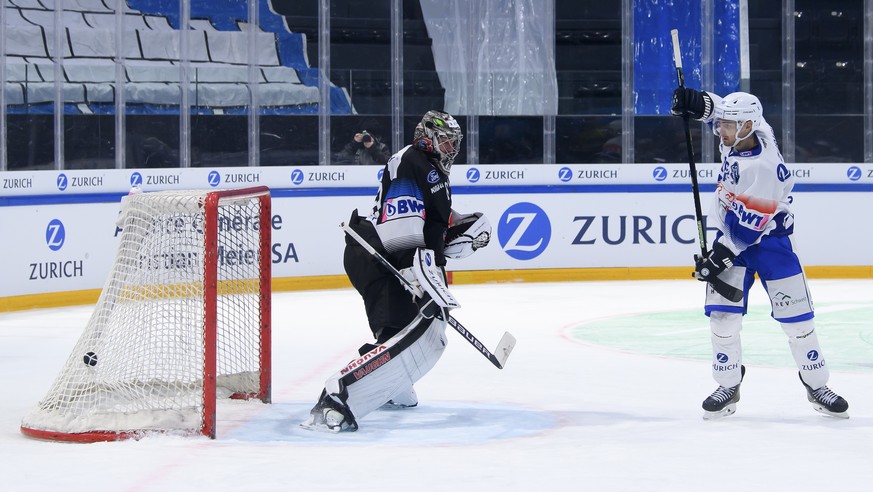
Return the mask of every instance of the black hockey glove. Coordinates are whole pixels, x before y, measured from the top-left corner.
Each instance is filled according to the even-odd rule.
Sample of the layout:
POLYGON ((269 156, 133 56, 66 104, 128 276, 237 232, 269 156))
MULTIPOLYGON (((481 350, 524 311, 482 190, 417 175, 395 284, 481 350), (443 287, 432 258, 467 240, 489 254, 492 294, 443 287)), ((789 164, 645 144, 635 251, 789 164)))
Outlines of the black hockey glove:
POLYGON ((685 116, 686 114, 691 118, 699 120, 707 119, 711 114, 713 107, 712 99, 705 92, 678 86, 674 91, 672 100, 671 113, 676 116, 685 116))
POLYGON ((716 278, 725 270, 733 266, 733 262, 735 256, 728 247, 718 242, 715 242, 712 249, 707 254, 704 259, 697 255, 694 255, 695 263, 695 271, 692 276, 701 281, 709 282, 716 278))

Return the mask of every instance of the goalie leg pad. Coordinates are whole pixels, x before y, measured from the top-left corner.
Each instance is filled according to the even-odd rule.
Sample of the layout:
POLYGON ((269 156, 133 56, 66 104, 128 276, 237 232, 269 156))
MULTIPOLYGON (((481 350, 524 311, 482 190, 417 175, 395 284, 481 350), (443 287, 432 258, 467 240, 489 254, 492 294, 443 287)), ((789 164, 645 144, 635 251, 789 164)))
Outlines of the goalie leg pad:
POLYGON ((413 259, 413 273, 421 288, 441 307, 451 309, 461 307, 449 291, 445 281, 443 270, 435 263, 435 257, 433 251, 428 249, 417 249, 413 259))
POLYGON ((346 392, 345 402, 354 418, 359 420, 389 401, 409 393, 415 383, 431 370, 443 354, 447 341, 445 334, 446 322, 438 318, 426 319, 422 316, 418 316, 402 331, 392 338, 352 361, 344 368, 327 380, 325 388, 328 393, 346 392))

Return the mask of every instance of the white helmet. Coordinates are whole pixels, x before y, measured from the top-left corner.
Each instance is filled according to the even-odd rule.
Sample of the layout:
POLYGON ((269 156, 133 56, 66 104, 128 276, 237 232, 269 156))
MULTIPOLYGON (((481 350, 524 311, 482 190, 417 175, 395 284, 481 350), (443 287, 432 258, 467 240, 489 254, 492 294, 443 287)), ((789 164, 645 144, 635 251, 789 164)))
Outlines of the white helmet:
POLYGON ((449 114, 441 111, 431 110, 426 113, 415 128, 413 145, 417 148, 438 158, 438 168, 448 177, 453 162, 459 151, 463 135, 460 127, 456 120, 449 114))
POLYGON ((738 142, 750 136, 760 128, 763 116, 763 112, 761 104, 758 98, 754 95, 743 92, 735 92, 725 96, 716 106, 713 112, 714 116, 712 130, 716 136, 720 136, 718 120, 726 120, 737 122, 736 137, 736 141, 738 142), (739 138, 739 132, 746 121, 752 121, 752 126, 751 130, 745 137, 739 138))

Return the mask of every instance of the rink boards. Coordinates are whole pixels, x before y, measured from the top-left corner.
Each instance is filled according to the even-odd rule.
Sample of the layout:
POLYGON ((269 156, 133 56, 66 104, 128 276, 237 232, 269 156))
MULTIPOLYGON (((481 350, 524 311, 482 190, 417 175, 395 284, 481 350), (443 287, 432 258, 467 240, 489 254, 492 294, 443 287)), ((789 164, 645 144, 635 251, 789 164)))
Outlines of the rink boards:
MULTIPOLYGON (((261 185, 270 186, 273 198, 272 263, 275 286, 290 279, 297 288, 332 286, 342 281, 342 232, 338 226, 357 208, 363 213, 372 207, 381 168, 347 166, 285 168, 215 168, 139 170, 30 171, 0 173, 0 223, 6 236, 0 241, 0 311, 18 307, 23 299, 44 294, 90 292, 102 287, 114 257, 118 234, 115 224, 120 198, 134 185, 147 192, 169 189, 222 189, 261 185)), ((449 262, 450 272, 475 272, 476 281, 535 278, 560 280, 573 272, 585 278, 633 278, 627 272, 648 271, 648 277, 674 278, 692 265, 691 256, 699 250, 688 164, 457 166, 453 167, 453 208, 461 213, 480 211, 489 216, 493 229, 492 244, 467 259, 449 262)), ((806 266, 850 276, 871 277, 873 225, 867 216, 873 208, 873 164, 830 163, 790 166, 797 182, 793 196, 796 247, 806 266)), ((705 215, 716 178, 716 164, 697 165, 705 215)))

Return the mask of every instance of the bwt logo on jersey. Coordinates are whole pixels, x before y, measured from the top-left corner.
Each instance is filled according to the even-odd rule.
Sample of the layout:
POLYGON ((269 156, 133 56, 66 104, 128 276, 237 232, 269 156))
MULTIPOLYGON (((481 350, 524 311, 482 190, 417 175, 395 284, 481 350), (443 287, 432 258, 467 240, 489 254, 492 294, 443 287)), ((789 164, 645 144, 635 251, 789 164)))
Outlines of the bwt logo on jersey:
POLYGON ((305 176, 303 171, 299 169, 294 169, 291 173, 290 178, 293 185, 299 185, 303 183, 305 176))
POLYGON ((213 187, 217 187, 221 182, 221 174, 217 171, 214 170, 209 172, 207 179, 209 186, 213 187))
POLYGON ((65 241, 65 229, 63 223, 58 219, 54 219, 49 222, 45 234, 46 243, 51 251, 57 251, 61 249, 65 241))
POLYGON ((655 180, 660 182, 665 180, 668 175, 667 169, 661 166, 655 167, 652 172, 652 175, 655 180))
POLYGON ((103 185, 103 176, 71 176, 69 177, 63 173, 62 173, 57 176, 56 183, 59 191, 64 191, 68 188, 89 188, 98 187, 103 185))
POLYGON ((419 217, 424 219, 424 213, 425 209, 423 201, 413 196, 398 196, 400 197, 389 198, 384 202, 382 217, 382 222, 408 217, 419 217))
POLYGON ((563 182, 567 182, 571 180, 573 176, 572 170, 568 167, 561 167, 558 172, 558 179, 563 182))
POLYGON ((479 181, 480 177, 480 172, 477 168, 473 167, 468 169, 466 173, 466 177, 467 181, 471 183, 475 183, 479 181))
POLYGON ((730 206, 738 218, 739 216, 740 223, 754 230, 758 231, 763 230, 769 220, 767 216, 762 215, 754 211, 747 209, 740 200, 734 200, 730 206))
POLYGON ((504 212, 499 221, 497 229, 498 240, 502 248, 510 257, 524 261, 536 258, 545 250, 549 243, 551 235, 551 225, 547 215, 542 209, 533 203, 523 202, 512 205, 504 212))
MULTIPOLYGON (((852 166, 847 169, 846 175, 850 181, 858 181, 862 176, 862 170, 857 166, 852 166)), ((868 171, 868 177, 873 177, 873 169, 868 171)))

